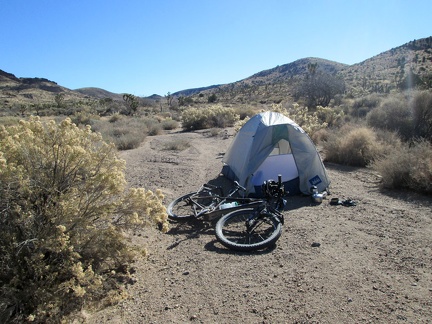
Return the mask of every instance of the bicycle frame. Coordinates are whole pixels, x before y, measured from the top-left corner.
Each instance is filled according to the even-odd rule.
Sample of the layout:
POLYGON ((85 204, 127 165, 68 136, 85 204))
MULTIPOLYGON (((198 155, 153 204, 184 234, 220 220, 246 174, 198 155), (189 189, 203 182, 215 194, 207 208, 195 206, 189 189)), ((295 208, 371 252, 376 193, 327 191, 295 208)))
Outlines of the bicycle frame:
POLYGON ((223 192, 222 188, 207 184, 203 186, 193 195, 189 199, 193 209, 195 218, 201 217, 205 220, 212 220, 235 210, 245 208, 256 208, 265 203, 262 199, 239 197, 233 197, 239 190, 243 190, 245 189, 236 182, 236 188, 230 192, 227 196, 223 196, 223 192), (230 202, 238 202, 237 206, 230 207, 221 209, 221 206, 230 202), (207 201, 209 198, 213 202, 209 205, 202 202, 207 201), (220 190, 221 195, 213 193, 217 190, 220 190))

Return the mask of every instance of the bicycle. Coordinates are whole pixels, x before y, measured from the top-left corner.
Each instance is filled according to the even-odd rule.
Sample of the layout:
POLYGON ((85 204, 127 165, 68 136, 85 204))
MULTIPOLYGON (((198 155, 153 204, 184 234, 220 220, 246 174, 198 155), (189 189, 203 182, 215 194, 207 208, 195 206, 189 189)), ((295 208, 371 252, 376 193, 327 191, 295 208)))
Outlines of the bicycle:
POLYGON ((221 216, 231 211, 242 208, 259 206, 261 200, 250 198, 234 196, 241 190, 245 191, 246 189, 240 185, 237 181, 234 181, 235 187, 227 196, 224 195, 222 187, 205 184, 199 190, 177 198, 170 203, 167 208, 168 217, 173 220, 178 220, 192 218, 202 218, 205 220, 212 220, 221 216))
POLYGON ((281 182, 281 178, 279 175, 278 182, 271 180, 264 182, 262 189, 265 197, 256 208, 244 208, 228 213, 218 220, 215 231, 216 237, 221 244, 233 250, 242 251, 249 251, 260 250, 272 246, 280 238, 284 221, 284 217, 280 210, 284 209, 286 202, 283 197, 285 193, 284 188, 281 182))
POLYGON ((284 208, 286 202, 283 198, 285 192, 281 180, 281 176, 278 176, 278 182, 271 180, 265 181, 262 186, 262 191, 265 199, 238 197, 234 196, 241 190, 246 191, 238 182, 234 182, 236 187, 225 197, 222 188, 207 184, 203 186, 196 192, 190 193, 173 200, 167 207, 168 217, 174 220, 193 218, 201 218, 205 220, 212 220, 221 216, 216 225, 216 237, 221 244, 233 250, 250 251, 262 249, 274 244, 281 235, 283 220, 283 214, 279 211, 284 208))

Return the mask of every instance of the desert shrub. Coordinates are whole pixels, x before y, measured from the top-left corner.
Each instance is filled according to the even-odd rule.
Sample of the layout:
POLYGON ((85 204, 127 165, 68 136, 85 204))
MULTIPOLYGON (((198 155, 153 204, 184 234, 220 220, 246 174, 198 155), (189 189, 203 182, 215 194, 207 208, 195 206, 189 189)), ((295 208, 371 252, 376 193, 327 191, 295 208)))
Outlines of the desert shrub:
POLYGON ((239 117, 233 108, 222 107, 221 105, 214 105, 207 108, 188 108, 182 112, 182 116, 183 128, 188 130, 192 130, 205 129, 215 127, 223 128, 226 127, 233 126, 238 119, 239 121, 239 117))
POLYGON ((0 125, 7 126, 16 125, 19 121, 21 119, 20 117, 8 116, 3 116, 1 117, 0 118, 0 125))
POLYGON ((94 120, 97 120, 101 118, 97 115, 95 115, 85 110, 83 110, 73 114, 71 117, 72 122, 76 124, 77 125, 92 125, 94 120))
POLYGON ((274 104, 271 110, 277 112, 284 114, 286 116, 295 122, 307 133, 311 136, 317 131, 323 128, 327 128, 327 123, 320 121, 317 112, 309 112, 308 107, 303 107, 296 103, 294 103, 291 108, 286 109, 280 104, 274 104))
POLYGON ((355 99, 352 105, 352 113, 351 111, 352 116, 361 118, 366 116, 368 112, 377 107, 378 107, 381 102, 382 98, 383 97, 379 95, 374 93, 366 96, 355 99))
POLYGON ((341 126, 344 120, 345 115, 342 109, 334 107, 326 107, 318 106, 316 109, 316 113, 318 118, 321 122, 326 124, 329 127, 337 127, 341 126))
POLYGON ((150 124, 148 127, 148 135, 153 136, 159 135, 162 134, 162 125, 159 123, 153 123, 155 124, 150 124))
POLYGON ((375 108, 367 114, 366 119, 368 125, 374 128, 376 128, 398 132, 402 138, 409 139, 413 134, 413 123, 412 114, 407 101, 403 96, 395 96, 383 100, 379 107, 375 108))
POLYGON ((329 136, 327 141, 323 142, 323 146, 325 154, 325 160, 331 162, 354 166, 359 166, 363 167, 366 166, 377 158, 382 154, 382 146, 378 140, 376 135, 372 129, 364 127, 353 128, 346 131, 342 130, 336 131, 329 136))
POLYGON ((432 141, 432 92, 428 91, 423 91, 419 92, 415 92, 410 103, 412 108, 414 123, 415 135, 426 138, 432 141))
POLYGON ((165 130, 171 130, 176 129, 179 125, 179 123, 177 121, 170 118, 168 118, 162 121, 162 128, 165 130))
POLYGON ((93 130, 101 133, 105 141, 114 143, 118 150, 125 150, 137 148, 144 141, 148 134, 149 130, 145 120, 137 117, 131 117, 123 116, 115 122, 97 121, 91 126, 93 130))
POLYGON ((105 297, 113 297, 110 289, 115 289, 115 295, 120 296, 118 287, 115 283, 115 268, 126 269, 140 250, 129 245, 124 233, 129 229, 140 228, 145 224, 156 224, 167 231, 166 211, 162 203, 162 194, 158 191, 154 193, 137 187, 127 190, 124 173, 125 163, 117 157, 115 147, 103 141, 101 135, 91 131, 90 127, 79 128, 68 119, 58 124, 53 121, 44 124, 37 118, 32 118, 28 121, 20 121, 19 125, 0 128, 0 322, 59 322, 61 317, 92 302, 100 301, 105 297))
POLYGON ((163 147, 164 150, 181 151, 182 151, 190 147, 190 142, 186 140, 178 139, 179 140, 175 140, 165 143, 163 147))
POLYGON ((250 106, 241 106, 235 108, 236 113, 239 115, 240 120, 243 120, 248 117, 250 118, 260 112, 255 108, 250 106))
POLYGON ((327 142, 328 141, 330 136, 331 136, 331 132, 326 127, 315 132, 311 137, 311 138, 315 144, 319 144, 323 142, 327 142))
POLYGON ((432 147, 431 143, 425 140, 419 140, 410 145, 406 144, 393 150, 381 158, 372 163, 372 167, 382 175, 382 185, 384 188, 397 189, 408 189, 428 194, 432 194, 432 147))
POLYGON ((118 113, 113 113, 109 118, 109 122, 112 123, 114 123, 122 119, 122 115, 121 114, 117 112, 118 113))

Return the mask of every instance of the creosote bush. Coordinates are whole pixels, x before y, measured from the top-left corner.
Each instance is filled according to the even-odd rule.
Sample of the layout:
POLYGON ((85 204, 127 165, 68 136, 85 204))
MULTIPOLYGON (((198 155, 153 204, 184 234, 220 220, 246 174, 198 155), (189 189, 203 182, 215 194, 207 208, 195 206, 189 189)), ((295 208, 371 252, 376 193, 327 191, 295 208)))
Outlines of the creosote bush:
POLYGON ((92 132, 90 127, 79 128, 68 119, 57 124, 53 121, 44 124, 37 118, 32 118, 28 121, 20 121, 17 126, 0 127, 0 322, 59 322, 62 317, 82 307, 115 295, 120 298, 119 291, 115 284, 115 269, 125 269, 141 251, 130 245, 125 235, 127 230, 153 224, 166 232, 168 226, 165 208, 162 203, 161 191, 152 192, 139 187, 127 190, 124 172, 126 163, 118 158, 114 146, 103 141, 100 134, 92 132))

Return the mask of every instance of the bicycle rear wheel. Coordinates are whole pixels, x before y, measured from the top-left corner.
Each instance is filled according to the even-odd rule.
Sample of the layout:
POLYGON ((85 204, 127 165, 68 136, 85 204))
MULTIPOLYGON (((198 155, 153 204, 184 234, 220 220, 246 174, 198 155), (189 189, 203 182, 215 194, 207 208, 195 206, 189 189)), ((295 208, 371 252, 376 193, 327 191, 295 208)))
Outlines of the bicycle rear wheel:
POLYGON ((282 225, 277 216, 267 212, 260 212, 255 209, 250 208, 235 211, 225 215, 216 223, 216 237, 221 244, 231 249, 239 251, 253 251, 262 249, 272 246, 279 238, 282 231, 282 225))
POLYGON ((174 200, 168 205, 167 210, 168 216, 170 219, 174 219, 176 220, 181 219, 185 219, 193 217, 194 215, 193 202, 192 204, 191 197, 196 193, 189 193, 174 200))
POLYGON ((167 209, 168 217, 174 220, 185 219, 197 216, 198 215, 204 215, 205 213, 210 211, 210 206, 212 205, 214 197, 207 192, 203 191, 198 193, 190 193, 180 197, 174 200, 168 205, 167 209))

